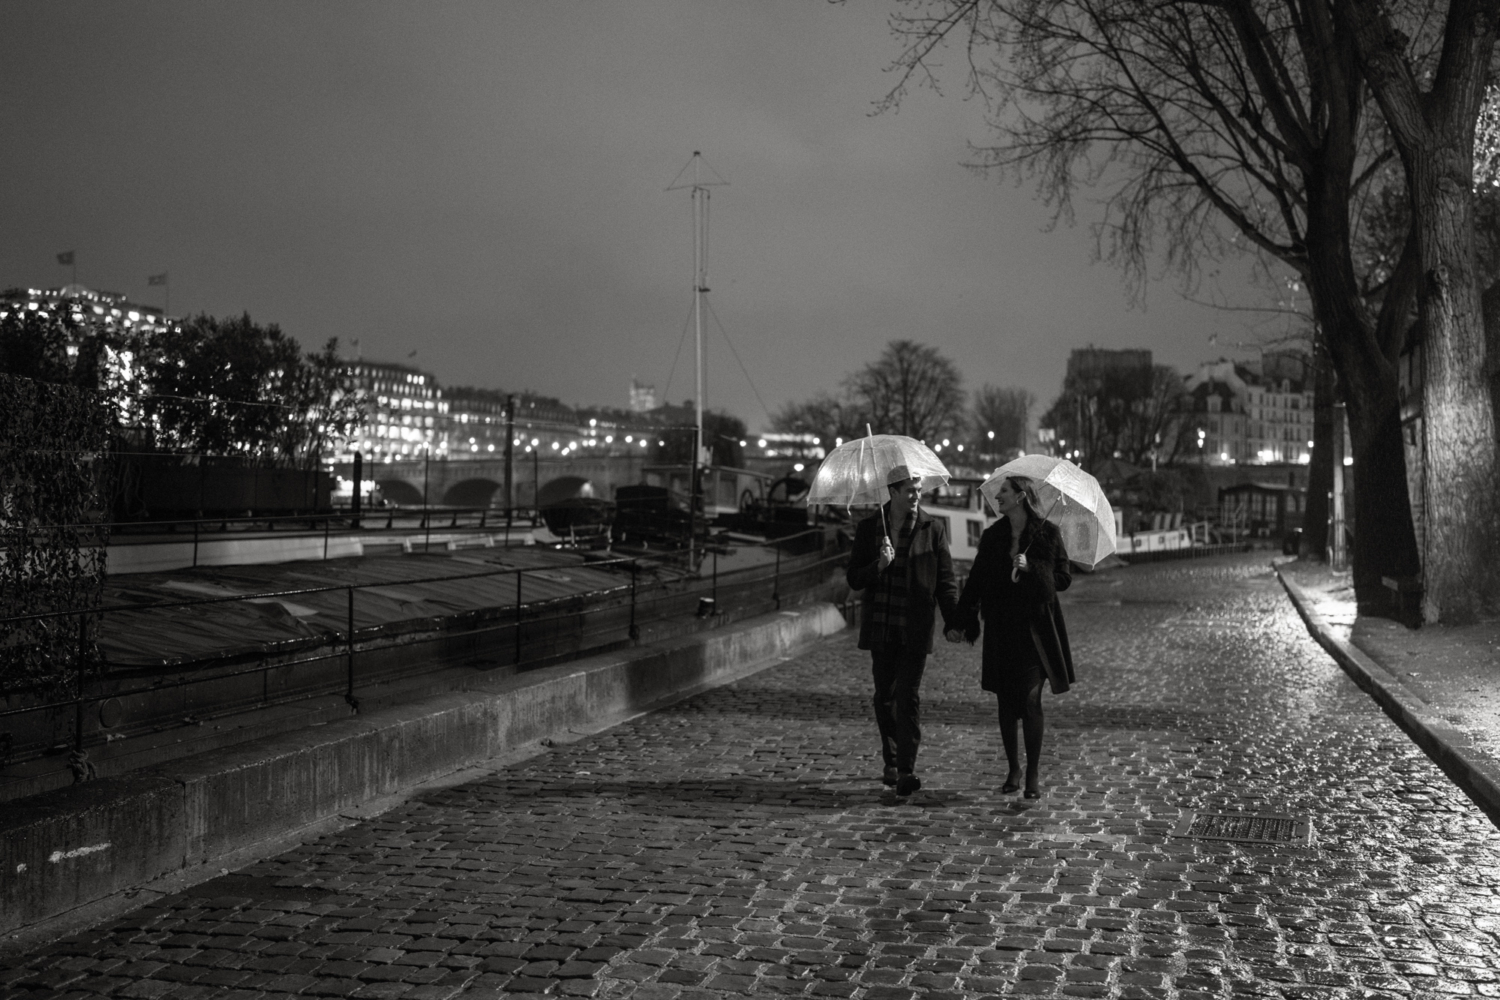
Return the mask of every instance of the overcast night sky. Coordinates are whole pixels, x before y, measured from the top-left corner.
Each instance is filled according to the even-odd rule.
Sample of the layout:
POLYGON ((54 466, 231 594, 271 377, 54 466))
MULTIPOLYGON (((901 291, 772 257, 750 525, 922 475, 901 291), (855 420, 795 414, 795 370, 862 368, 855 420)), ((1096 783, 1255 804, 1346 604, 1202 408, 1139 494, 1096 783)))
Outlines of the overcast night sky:
POLYGON ((364 358, 413 362, 445 383, 542 392, 572 404, 625 405, 632 375, 679 401, 691 397, 692 235, 688 192, 665 190, 697 149, 730 186, 713 190, 709 268, 712 304, 749 377, 709 323, 707 403, 762 428, 769 410, 832 387, 897 337, 932 344, 960 365, 968 385, 1028 386, 1045 405, 1057 394, 1068 350, 1076 346, 1151 347, 1159 360, 1186 369, 1260 333, 1244 316, 1182 302, 1172 281, 1151 287, 1147 311, 1131 310, 1118 272, 1092 260, 1085 204, 1078 227, 1046 232, 1047 213, 1027 188, 966 170, 967 141, 986 138, 981 106, 964 100, 956 73, 943 96, 918 91, 894 114, 869 114, 892 81, 883 70, 898 52, 885 24, 890 2, 660 0, 432 3, 320 2, 4 2, 6 58, 0 62, 0 286, 54 287, 72 278, 54 255, 75 249, 80 283, 162 305, 146 275, 169 271, 171 313, 252 314, 314 347, 330 336, 360 341, 364 358))

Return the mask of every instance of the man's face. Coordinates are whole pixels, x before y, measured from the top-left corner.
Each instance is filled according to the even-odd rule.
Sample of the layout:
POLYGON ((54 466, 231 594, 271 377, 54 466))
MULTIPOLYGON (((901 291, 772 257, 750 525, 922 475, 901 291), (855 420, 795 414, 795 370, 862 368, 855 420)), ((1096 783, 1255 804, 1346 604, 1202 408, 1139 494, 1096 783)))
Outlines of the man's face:
POLYGON ((888 487, 891 497, 893 515, 902 518, 907 516, 917 507, 920 497, 920 481, 916 479, 910 479, 901 483, 893 484, 888 487))

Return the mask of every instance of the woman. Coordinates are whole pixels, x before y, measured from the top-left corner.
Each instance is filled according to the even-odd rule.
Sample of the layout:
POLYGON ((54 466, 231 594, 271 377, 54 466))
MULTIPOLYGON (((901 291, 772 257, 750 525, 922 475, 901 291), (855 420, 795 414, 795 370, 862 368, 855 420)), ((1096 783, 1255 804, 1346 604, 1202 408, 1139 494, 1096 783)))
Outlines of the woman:
POLYGON ((1023 725, 1026 755, 1024 794, 1029 799, 1040 798, 1039 769, 1043 731, 1041 697, 1044 680, 1056 694, 1067 690, 1074 678, 1070 650, 1057 594, 1072 583, 1067 554, 1057 526, 1047 521, 1039 509, 1034 486, 1028 477, 1010 477, 1001 482, 995 500, 1000 519, 984 532, 959 602, 959 619, 965 627, 944 633, 951 642, 965 637, 972 643, 980 634, 980 616, 983 620, 982 688, 997 695, 999 726, 1009 768, 1002 792, 1013 793, 1021 787, 1022 773, 1018 756, 1017 721, 1023 725))

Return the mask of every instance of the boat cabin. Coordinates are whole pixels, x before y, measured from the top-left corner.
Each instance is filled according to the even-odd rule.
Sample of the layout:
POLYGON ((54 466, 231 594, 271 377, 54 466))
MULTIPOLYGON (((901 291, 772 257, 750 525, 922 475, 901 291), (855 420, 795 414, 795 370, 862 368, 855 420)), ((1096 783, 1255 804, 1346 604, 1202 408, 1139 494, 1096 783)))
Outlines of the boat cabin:
MULTIPOLYGON (((736 513, 762 505, 766 502, 769 488, 776 477, 755 471, 724 466, 701 466, 698 471, 701 476, 704 499, 704 514, 709 518, 736 513)), ((647 466, 642 470, 645 485, 667 488, 672 507, 683 510, 689 509, 692 469, 690 465, 647 466)))
POLYGON ((921 508, 930 515, 947 521, 950 553, 954 561, 971 565, 977 553, 980 537, 985 529, 998 518, 980 492, 981 479, 953 478, 945 485, 924 496, 921 508))

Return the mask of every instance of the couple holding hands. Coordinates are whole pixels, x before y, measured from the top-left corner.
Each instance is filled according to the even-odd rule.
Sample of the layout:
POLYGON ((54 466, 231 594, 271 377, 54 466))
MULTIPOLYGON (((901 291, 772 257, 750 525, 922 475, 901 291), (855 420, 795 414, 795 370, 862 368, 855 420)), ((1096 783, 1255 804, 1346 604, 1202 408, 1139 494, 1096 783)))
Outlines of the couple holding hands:
POLYGON ((849 587, 864 591, 858 648, 871 651, 875 710, 884 764, 883 781, 903 797, 922 787, 914 766, 921 738, 919 689, 939 610, 948 642, 974 641, 984 632, 981 687, 997 696, 999 728, 1009 768, 1001 792, 1023 791, 1026 798, 1040 798, 1039 767, 1043 734, 1042 689, 1045 682, 1055 694, 1067 690, 1074 678, 1066 629, 1056 595, 1072 583, 1068 557, 1058 528, 1043 517, 1031 479, 1017 476, 1002 481, 994 501, 1001 518, 983 533, 975 560, 960 596, 952 567, 945 522, 922 512, 920 482, 906 465, 896 465, 886 476, 889 499, 883 510, 859 523, 847 571, 849 587), (1018 735, 1025 738, 1025 767, 1022 771, 1018 735))

